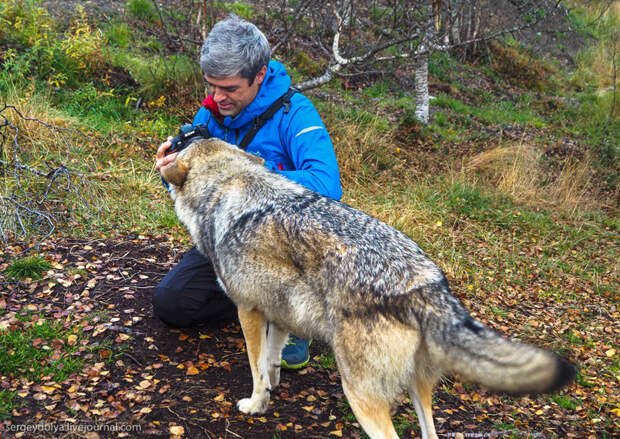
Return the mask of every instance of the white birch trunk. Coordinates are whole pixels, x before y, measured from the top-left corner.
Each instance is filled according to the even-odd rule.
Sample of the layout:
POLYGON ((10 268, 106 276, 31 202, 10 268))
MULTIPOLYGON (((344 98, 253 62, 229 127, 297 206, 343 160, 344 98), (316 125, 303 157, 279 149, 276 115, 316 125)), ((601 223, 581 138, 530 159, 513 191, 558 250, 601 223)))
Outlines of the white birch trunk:
POLYGON ((416 103, 415 116, 419 121, 426 125, 429 120, 429 106, 428 71, 428 52, 419 56, 416 62, 415 75, 415 99, 416 103))

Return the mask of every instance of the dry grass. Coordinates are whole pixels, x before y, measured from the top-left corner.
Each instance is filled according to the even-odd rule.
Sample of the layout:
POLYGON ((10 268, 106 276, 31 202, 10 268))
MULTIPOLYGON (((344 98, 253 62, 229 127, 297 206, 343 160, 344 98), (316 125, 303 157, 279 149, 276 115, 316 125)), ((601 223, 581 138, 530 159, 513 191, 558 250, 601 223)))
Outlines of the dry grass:
POLYGON ((499 191, 516 201, 537 205, 552 206, 564 213, 573 214, 588 209, 596 208, 595 197, 592 197, 594 190, 591 177, 593 172, 588 159, 581 160, 569 159, 560 167, 559 171, 554 173, 546 162, 542 151, 532 145, 524 144, 516 144, 510 146, 497 148, 483 152, 473 157, 464 168, 465 172, 475 172, 480 174, 492 184, 496 186, 499 191))
POLYGON ((587 11, 590 25, 599 28, 600 36, 593 44, 581 53, 578 59, 578 73, 591 77, 597 84, 601 95, 610 92, 615 82, 616 88, 620 81, 620 77, 617 73, 618 54, 620 50, 620 2, 615 2, 610 4, 606 2, 592 2, 588 4, 576 4, 587 11), (614 67, 614 57, 617 61, 614 67))

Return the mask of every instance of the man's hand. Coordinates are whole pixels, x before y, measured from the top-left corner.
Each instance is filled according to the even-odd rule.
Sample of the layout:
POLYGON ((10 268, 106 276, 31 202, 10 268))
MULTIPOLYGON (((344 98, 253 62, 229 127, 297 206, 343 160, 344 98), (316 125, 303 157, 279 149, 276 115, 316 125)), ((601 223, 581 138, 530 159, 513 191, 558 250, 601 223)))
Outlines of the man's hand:
POLYGON ((179 152, 172 153, 168 155, 164 154, 166 150, 171 147, 172 143, 171 142, 173 137, 169 136, 165 142, 160 145, 157 151, 156 156, 156 168, 161 172, 165 168, 171 164, 176 158, 179 152))

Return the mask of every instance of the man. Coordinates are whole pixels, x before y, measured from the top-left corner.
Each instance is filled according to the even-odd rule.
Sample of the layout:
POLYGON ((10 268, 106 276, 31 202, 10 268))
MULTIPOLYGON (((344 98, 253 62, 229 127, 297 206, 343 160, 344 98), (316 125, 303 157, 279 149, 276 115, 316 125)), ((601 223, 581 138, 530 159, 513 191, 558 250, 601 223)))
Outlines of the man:
MULTIPOLYGON (((211 92, 193 119, 194 125, 207 124, 210 134, 238 146, 254 124, 254 120, 290 89, 291 81, 283 65, 270 59, 271 51, 267 39, 255 25, 232 15, 214 26, 204 43, 201 52, 200 64, 211 92)), ((267 167, 321 194, 339 200, 342 194, 338 167, 332 142, 313 104, 300 93, 295 93, 258 131, 245 150, 263 158, 267 167)), ((218 285, 212 264, 193 247, 158 285, 152 299, 155 315, 171 326, 186 327, 196 323, 232 318, 236 312, 234 305, 218 285)), ((291 335, 282 353, 282 366, 291 369, 303 368, 309 361, 309 342, 291 335)), ((160 171, 175 160, 177 153, 164 154, 171 145, 170 136, 158 149, 156 166, 160 171)))

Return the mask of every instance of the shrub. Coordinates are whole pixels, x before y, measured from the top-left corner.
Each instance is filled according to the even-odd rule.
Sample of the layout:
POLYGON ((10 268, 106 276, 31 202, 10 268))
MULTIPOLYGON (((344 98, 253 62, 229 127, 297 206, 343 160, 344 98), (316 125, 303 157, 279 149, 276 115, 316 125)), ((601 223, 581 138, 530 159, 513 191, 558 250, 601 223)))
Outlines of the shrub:
POLYGON ((9 265, 5 271, 6 275, 14 279, 23 280, 27 278, 36 279, 42 278, 42 273, 52 268, 51 264, 43 258, 37 255, 33 255, 19 260, 14 261, 11 265, 9 265))

